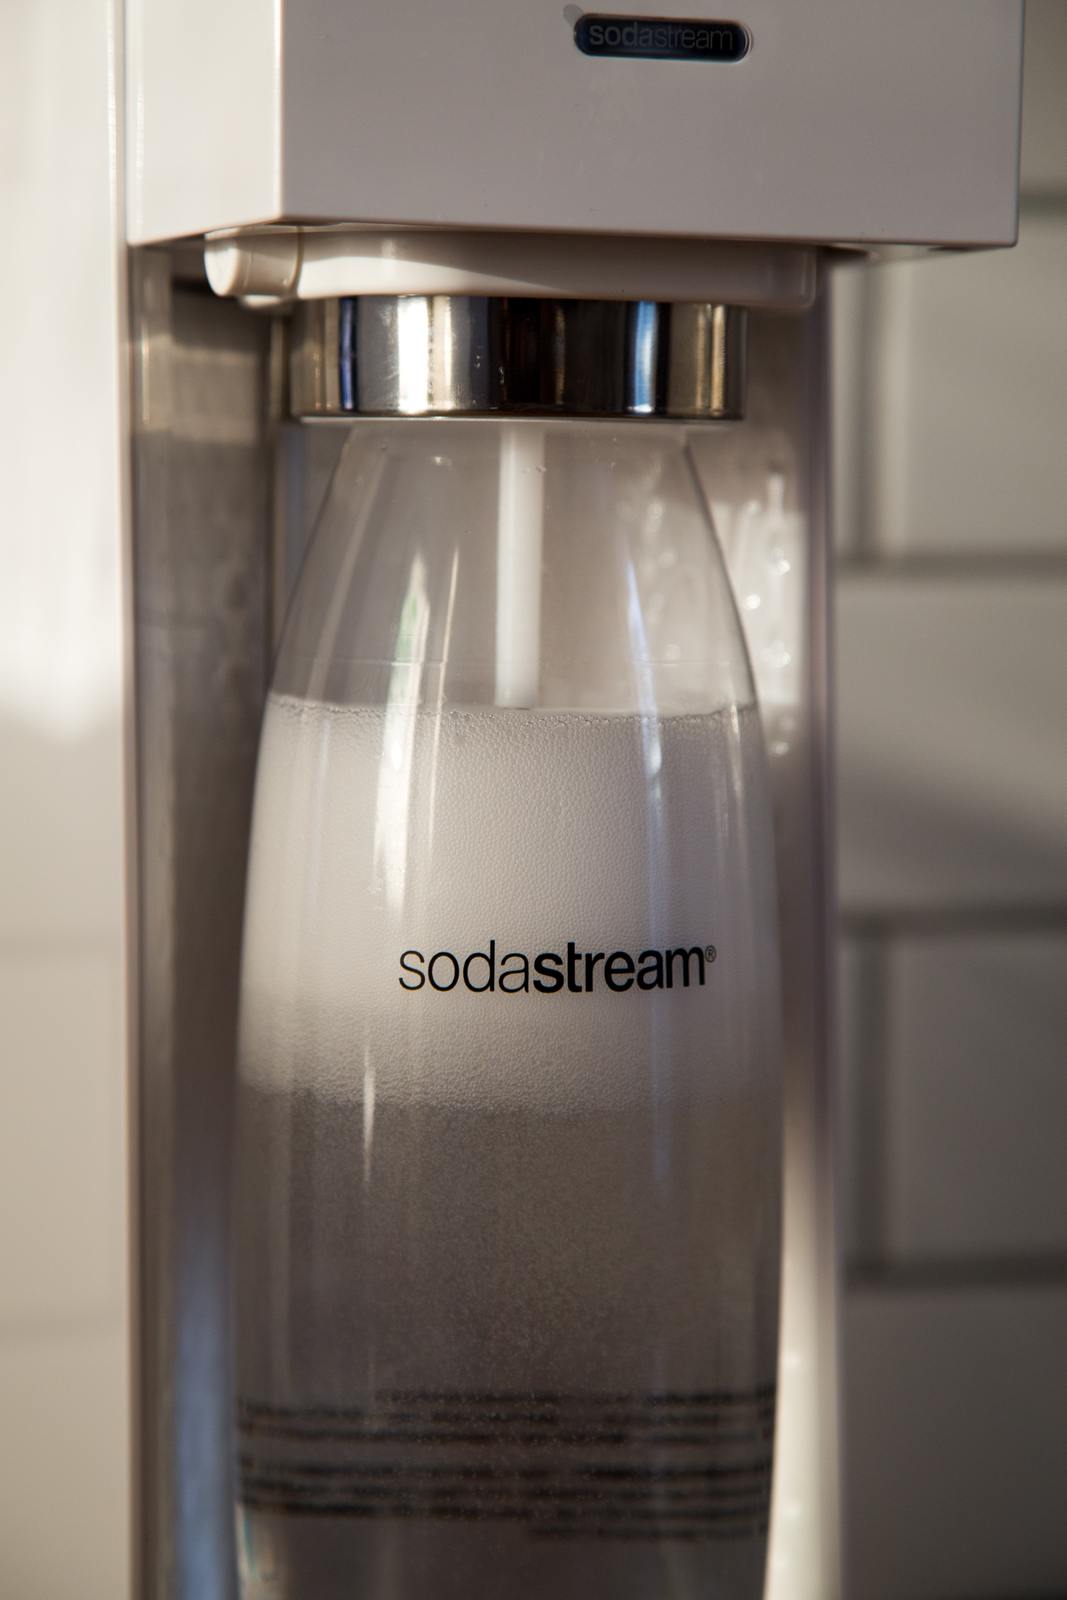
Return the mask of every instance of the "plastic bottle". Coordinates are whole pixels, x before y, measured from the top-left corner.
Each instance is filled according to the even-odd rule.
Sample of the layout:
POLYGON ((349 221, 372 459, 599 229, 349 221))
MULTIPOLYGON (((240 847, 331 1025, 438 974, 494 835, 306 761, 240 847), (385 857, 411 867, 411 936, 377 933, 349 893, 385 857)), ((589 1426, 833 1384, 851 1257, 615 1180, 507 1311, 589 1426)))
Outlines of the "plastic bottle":
POLYGON ((762 737, 734 601, 680 431, 665 424, 434 419, 352 427, 283 635, 258 768, 242 987, 237 1228, 238 1535, 244 1599, 532 1600, 757 1599, 762 1594, 773 1441, 779 1266, 781 1063, 774 863, 762 737))

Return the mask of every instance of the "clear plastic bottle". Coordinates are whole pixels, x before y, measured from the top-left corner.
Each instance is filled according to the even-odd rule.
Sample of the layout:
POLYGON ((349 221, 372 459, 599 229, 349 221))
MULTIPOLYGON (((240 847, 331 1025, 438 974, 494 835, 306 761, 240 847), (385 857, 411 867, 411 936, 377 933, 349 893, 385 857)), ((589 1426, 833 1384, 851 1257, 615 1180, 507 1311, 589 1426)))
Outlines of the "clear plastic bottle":
POLYGON ((339 464, 287 624, 264 726, 258 772, 242 984, 237 1231, 239 1538, 244 1600, 545 1600, 758 1600, 763 1586, 773 1435, 779 1265, 781 1059, 773 849, 761 732, 733 597, 680 431, 664 424, 461 420, 357 424, 339 464))

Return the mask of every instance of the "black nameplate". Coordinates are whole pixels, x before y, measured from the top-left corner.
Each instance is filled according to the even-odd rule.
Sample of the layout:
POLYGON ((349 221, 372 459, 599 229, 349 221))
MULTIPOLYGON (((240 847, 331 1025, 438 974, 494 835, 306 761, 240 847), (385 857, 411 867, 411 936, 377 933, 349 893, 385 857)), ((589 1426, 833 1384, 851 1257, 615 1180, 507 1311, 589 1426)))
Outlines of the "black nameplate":
POLYGON ((575 24, 574 37, 579 50, 590 56, 714 62, 737 62, 748 53, 751 41, 747 30, 736 22, 715 20, 599 14, 585 14, 575 24))

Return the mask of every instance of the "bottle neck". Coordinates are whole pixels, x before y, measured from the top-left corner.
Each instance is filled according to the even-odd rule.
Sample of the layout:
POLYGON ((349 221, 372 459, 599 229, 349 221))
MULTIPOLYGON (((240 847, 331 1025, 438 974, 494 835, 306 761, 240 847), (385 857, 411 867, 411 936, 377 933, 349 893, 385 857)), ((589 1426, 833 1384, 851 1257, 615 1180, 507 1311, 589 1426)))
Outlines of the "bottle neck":
POLYGON ((743 415, 745 316, 743 309, 717 304, 499 298, 464 296, 367 296, 301 302, 294 317, 290 399, 296 416, 457 416, 561 417, 647 420, 669 418, 687 422, 735 419, 743 415))

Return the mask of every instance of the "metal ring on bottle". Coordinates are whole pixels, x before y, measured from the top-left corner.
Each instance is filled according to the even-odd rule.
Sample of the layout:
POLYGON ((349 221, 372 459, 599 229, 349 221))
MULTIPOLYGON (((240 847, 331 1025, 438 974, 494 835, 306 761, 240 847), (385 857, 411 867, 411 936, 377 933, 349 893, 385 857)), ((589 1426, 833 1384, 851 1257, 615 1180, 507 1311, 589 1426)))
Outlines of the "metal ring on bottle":
POLYGON ((686 421, 738 419, 743 415, 746 311, 722 304, 415 295, 350 297, 302 301, 295 306, 290 369, 291 411, 300 417, 473 415, 670 418, 686 421))

